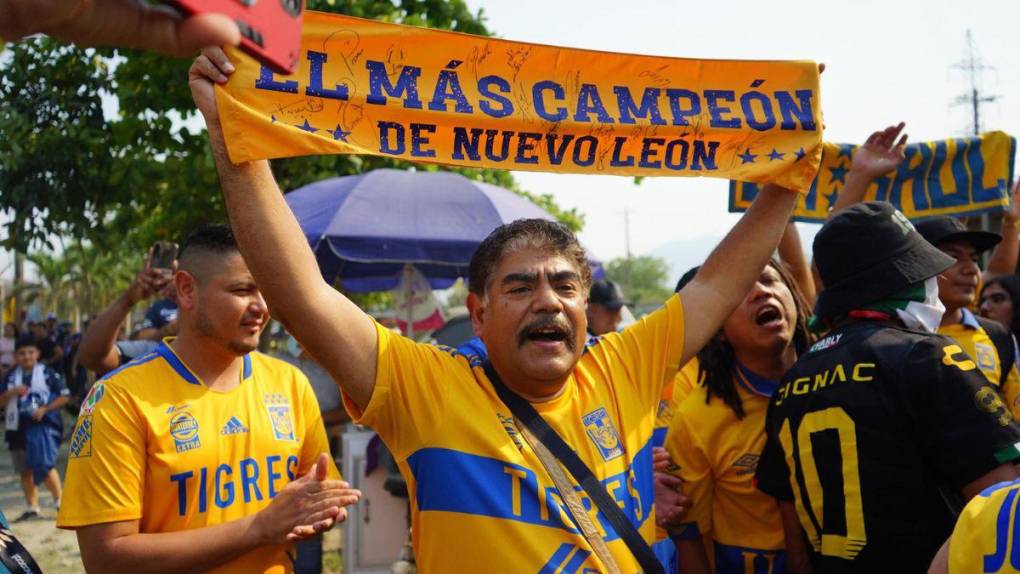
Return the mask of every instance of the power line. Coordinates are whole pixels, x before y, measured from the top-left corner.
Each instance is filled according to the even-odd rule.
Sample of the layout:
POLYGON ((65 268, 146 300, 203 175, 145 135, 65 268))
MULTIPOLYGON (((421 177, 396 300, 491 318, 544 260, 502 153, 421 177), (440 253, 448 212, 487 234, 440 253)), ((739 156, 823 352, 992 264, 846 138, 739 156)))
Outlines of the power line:
MULTIPOLYGON (((970 29, 966 30, 966 53, 964 59, 951 66, 962 71, 966 75, 969 82, 969 90, 959 95, 953 99, 951 106, 969 105, 971 109, 971 133, 974 137, 978 137, 982 131, 981 120, 981 104, 996 102, 1000 96, 982 93, 981 88, 982 75, 986 71, 994 71, 995 68, 984 63, 978 55, 970 29)), ((985 230, 990 230, 990 219, 988 213, 983 213, 979 218, 980 229, 985 230)))
POLYGON ((972 118, 971 131, 972 135, 977 136, 981 133, 981 105, 985 103, 992 103, 999 99, 1000 95, 989 95, 981 92, 981 80, 984 71, 995 71, 995 68, 984 63, 977 54, 971 31, 967 29, 966 34, 966 53, 965 58, 951 67, 960 70, 966 74, 970 85, 968 91, 956 97, 952 102, 952 106, 967 105, 971 106, 972 118))

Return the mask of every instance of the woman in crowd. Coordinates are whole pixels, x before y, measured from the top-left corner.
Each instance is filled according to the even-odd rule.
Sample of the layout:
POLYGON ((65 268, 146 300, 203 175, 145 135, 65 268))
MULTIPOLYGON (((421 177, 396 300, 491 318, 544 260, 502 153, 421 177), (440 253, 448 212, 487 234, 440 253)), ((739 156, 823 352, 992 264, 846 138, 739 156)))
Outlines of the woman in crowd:
POLYGON ((18 334, 16 326, 12 323, 5 323, 3 327, 3 332, 0 338, 0 375, 4 374, 14 366, 15 362, 15 344, 18 334))
POLYGON ((768 567, 764 570, 772 573, 785 572, 784 533, 776 501, 756 489, 753 481, 758 459, 765 442, 764 421, 769 401, 779 379, 811 340, 807 325, 809 307, 791 274, 782 264, 772 260, 738 308, 728 318, 719 334, 698 354, 702 383, 680 405, 666 439, 666 448, 679 469, 674 472, 684 481, 683 490, 693 503, 683 533, 675 536, 681 573, 690 574, 705 572, 744 572, 747 560, 768 567))
POLYGON ((981 316, 997 321, 1010 330, 1016 338, 1020 332, 1020 301, 1020 275, 1002 275, 988 279, 983 287, 979 297, 979 309, 981 316))

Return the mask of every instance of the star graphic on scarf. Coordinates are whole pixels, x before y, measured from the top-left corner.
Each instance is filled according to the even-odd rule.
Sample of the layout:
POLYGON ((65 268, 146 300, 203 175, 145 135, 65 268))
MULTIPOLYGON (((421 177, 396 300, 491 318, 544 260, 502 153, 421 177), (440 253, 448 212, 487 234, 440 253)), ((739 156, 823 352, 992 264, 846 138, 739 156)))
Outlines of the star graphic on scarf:
POLYGON ((795 161, 798 161, 803 158, 806 154, 806 153, 803 147, 801 147, 796 153, 795 151, 796 159, 795 161))
POLYGON ((334 140, 340 140, 344 142, 348 142, 347 137, 352 131, 344 131, 338 123, 336 127, 331 133, 334 140))
POLYGON ((838 152, 837 159, 845 155, 848 159, 852 159, 853 150, 853 146, 850 144, 838 144, 839 151, 838 152))
POLYGON ((298 128, 310 133, 314 133, 318 131, 318 128, 314 128, 314 127, 310 125, 309 120, 305 119, 302 125, 293 124, 298 128))
POLYGON ((845 180, 846 174, 848 170, 845 166, 836 166, 829 169, 831 175, 830 179, 830 183, 839 182, 845 184, 845 180))
POLYGON ((785 154, 777 151, 774 147, 772 152, 768 154, 770 161, 782 160, 785 154))
POLYGON ((743 154, 738 154, 738 157, 742 160, 742 164, 753 163, 757 155, 755 154, 751 154, 748 147, 743 154))

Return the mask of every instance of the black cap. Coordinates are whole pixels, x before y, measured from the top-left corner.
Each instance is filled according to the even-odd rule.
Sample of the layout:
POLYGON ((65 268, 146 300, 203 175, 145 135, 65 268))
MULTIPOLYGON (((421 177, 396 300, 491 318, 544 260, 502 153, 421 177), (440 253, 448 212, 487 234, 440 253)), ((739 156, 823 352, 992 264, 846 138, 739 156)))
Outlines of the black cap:
POLYGON ((38 349, 38 345, 37 340, 34 336, 29 335, 25 335, 18 338, 15 343, 15 350, 19 350, 24 347, 32 346, 38 349))
POLYGON ((919 222, 916 227, 917 231, 929 242, 937 246, 943 242, 960 241, 971 244, 978 253, 989 250, 1003 240, 1000 235, 992 232, 980 231, 971 231, 958 219, 947 216, 940 216, 919 222))
POLYGON ((594 282, 590 288, 589 303, 602 305, 608 309, 615 311, 628 304, 623 297, 622 291, 617 283, 606 279, 602 279, 594 282))
POLYGON ((824 288, 817 298, 816 314, 821 317, 836 317, 893 294, 913 284, 935 276, 955 264, 955 259, 940 251, 922 237, 904 215, 887 202, 867 202, 855 205, 835 215, 825 223, 814 239, 813 250, 824 288))

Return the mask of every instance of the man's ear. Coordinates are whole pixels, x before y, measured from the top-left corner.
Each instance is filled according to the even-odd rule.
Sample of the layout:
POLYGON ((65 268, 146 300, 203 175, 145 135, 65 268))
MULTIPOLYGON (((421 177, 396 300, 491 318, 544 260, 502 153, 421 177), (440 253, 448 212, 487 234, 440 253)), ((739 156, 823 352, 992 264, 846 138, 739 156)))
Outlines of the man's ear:
POLYGON ((178 271, 174 274, 173 283, 176 293, 177 305, 182 308, 189 309, 195 307, 197 297, 198 281, 192 274, 187 271, 178 271))
POLYGON ((470 291, 467 296, 466 304, 468 309, 474 335, 478 337, 482 337, 482 329, 484 321, 484 315, 485 307, 483 298, 470 291))

